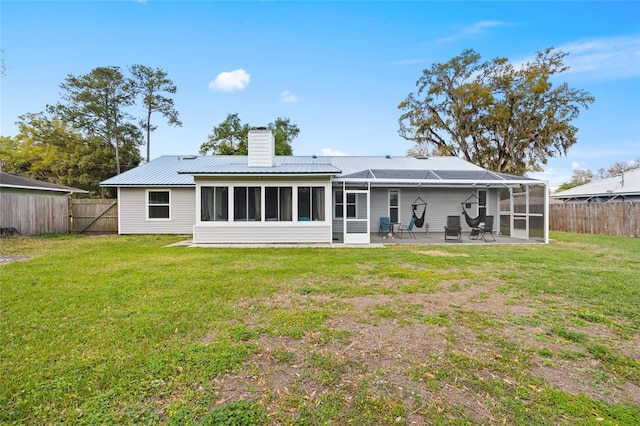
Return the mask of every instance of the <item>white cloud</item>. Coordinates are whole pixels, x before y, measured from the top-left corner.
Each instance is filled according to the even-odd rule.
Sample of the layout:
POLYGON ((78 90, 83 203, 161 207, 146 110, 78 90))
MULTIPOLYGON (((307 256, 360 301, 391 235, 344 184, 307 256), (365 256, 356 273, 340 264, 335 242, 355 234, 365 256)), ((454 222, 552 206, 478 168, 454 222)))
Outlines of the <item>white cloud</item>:
MULTIPOLYGON (((569 53, 562 62, 570 68, 561 75, 571 74, 575 80, 579 77, 591 80, 602 80, 633 77, 640 77, 640 34, 634 35, 575 41, 558 46, 554 46, 554 50, 569 53)), ((522 59, 511 61, 512 65, 518 70, 528 62, 535 61, 535 54, 522 59)))
POLYGON ((633 35, 577 41, 558 46, 558 50, 570 53, 564 62, 571 67, 566 73, 588 73, 600 78, 615 78, 636 77, 640 76, 640 34, 633 35))
POLYGON ((281 102, 288 103, 295 103, 299 100, 297 96, 293 93, 287 90, 279 94, 281 102))
POLYGON ((467 27, 463 28, 456 33, 449 36, 438 39, 435 42, 439 44, 452 42, 457 40, 470 38, 482 35, 488 31, 486 30, 497 27, 511 26, 515 24, 511 23, 498 21, 479 21, 467 27))
POLYGON ((579 162, 573 161, 572 161, 571 166, 572 169, 578 169, 582 166, 581 165, 579 162))
POLYGON ((247 87, 250 81, 250 75, 243 68, 228 72, 222 72, 216 76, 214 80, 210 82, 208 86, 211 90, 218 91, 227 92, 242 91, 247 87))
POLYGON ((349 155, 348 153, 336 150, 334 150, 330 148, 322 148, 321 152, 322 152, 323 155, 330 156, 345 156, 349 155))

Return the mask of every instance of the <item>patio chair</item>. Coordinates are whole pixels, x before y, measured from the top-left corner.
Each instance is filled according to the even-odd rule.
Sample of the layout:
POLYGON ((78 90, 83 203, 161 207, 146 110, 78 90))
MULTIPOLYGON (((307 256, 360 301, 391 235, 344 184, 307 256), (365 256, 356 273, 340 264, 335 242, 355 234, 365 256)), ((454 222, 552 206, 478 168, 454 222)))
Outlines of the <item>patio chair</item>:
POLYGON ((380 222, 378 234, 380 236, 382 236, 388 233, 392 232, 392 229, 390 221, 390 217, 380 217, 380 222))
POLYGON ((482 239, 486 242, 486 233, 489 233, 494 241, 496 241, 495 237, 493 234, 493 227, 494 217, 492 216, 487 216, 484 223, 480 228, 480 231, 482 239))
POLYGON ((443 228, 445 228, 445 241, 456 240, 454 241, 461 242, 462 240, 462 236, 461 231, 462 231, 460 223, 460 216, 447 216, 447 225, 443 228))
POLYGON ((413 228, 416 220, 413 216, 408 225, 400 224, 399 229, 398 227, 399 237, 401 240, 404 232, 407 232, 411 237, 415 239, 416 238, 413 232, 413 228))

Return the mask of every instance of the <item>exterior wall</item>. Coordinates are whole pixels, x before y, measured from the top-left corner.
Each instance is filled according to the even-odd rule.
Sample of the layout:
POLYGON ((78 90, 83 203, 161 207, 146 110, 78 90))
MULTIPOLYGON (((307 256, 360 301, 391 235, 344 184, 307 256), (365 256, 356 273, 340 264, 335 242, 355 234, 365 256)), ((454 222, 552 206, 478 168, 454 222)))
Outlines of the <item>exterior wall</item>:
MULTIPOLYGON (((469 197, 474 191, 470 188, 419 188, 405 186, 401 187, 371 187, 370 204, 370 233, 378 233, 380 218, 389 216, 389 190, 399 190, 399 223, 408 224, 412 216, 412 204, 419 197, 428 203, 425 215, 425 224, 429 223, 429 231, 436 232, 444 232, 447 216, 452 215, 460 215, 463 230, 469 230, 463 215, 461 203, 469 197)), ((496 189, 487 189, 487 215, 493 215, 496 224, 499 218, 498 211, 498 193, 496 189)), ((343 219, 333 217, 333 232, 340 235, 343 231, 343 219)), ((478 205, 474 204, 468 212, 473 218, 478 215, 478 205)), ((421 206, 417 211, 418 216, 423 211, 421 206)), ((414 232, 426 229, 422 228, 414 228, 414 232)), ((365 210, 357 209, 358 214, 365 210)), ((339 189, 341 188, 334 188, 334 192, 339 189)))
MULTIPOLYGON (((404 224, 408 224, 412 216, 412 205, 418 196, 428 203, 425 215, 425 224, 429 223, 429 232, 443 232, 448 215, 461 215, 461 223, 463 230, 469 230, 463 215, 461 203, 469 197, 474 191, 470 188, 427 188, 399 187, 377 188, 373 187, 371 191, 371 225, 370 230, 373 234, 378 231, 380 217, 389 216, 388 193, 390 189, 399 189, 399 221, 404 224)), ((497 189, 487 189, 487 215, 494 215, 494 221, 498 221, 497 189)), ((477 203, 467 212, 473 217, 478 215, 477 203)), ((416 213, 420 215, 423 207, 419 207, 416 213)), ((426 229, 422 228, 414 228, 414 232, 426 229)))
MULTIPOLYGON (((119 234, 193 234, 195 243, 331 243, 333 233, 342 234, 342 219, 334 217, 334 192, 328 179, 287 181, 282 179, 240 180, 226 181, 202 179, 198 183, 197 188, 171 188, 171 220, 150 220, 146 218, 146 189, 161 190, 165 188, 119 188, 119 234), (316 186, 325 185, 325 222, 299 222, 295 220, 291 222, 235 222, 231 219, 225 222, 200 222, 198 196, 202 184, 215 186, 236 185, 247 186, 252 185, 264 187, 275 184, 284 185, 285 183, 293 187, 311 185, 316 186)), ((462 215, 461 203, 473 193, 472 188, 426 188, 398 187, 371 187, 370 233, 377 233, 380 217, 389 215, 388 205, 389 189, 399 189, 399 214, 400 222, 408 224, 412 215, 412 204, 419 196, 428 203, 425 218, 431 232, 443 232, 447 215, 461 215, 462 230, 468 231, 468 227, 462 215)), ((499 219, 497 193, 497 189, 487 189, 487 215, 493 215, 497 224, 499 219)), ((477 216, 477 204, 468 212, 472 216, 477 216)), ((364 209, 358 209, 359 217, 363 213, 364 209)), ((414 228, 414 232, 424 230, 424 228, 414 228)))
POLYGON ((245 178, 227 179, 196 177, 196 199, 195 204, 197 212, 196 222, 193 228, 193 237, 194 243, 204 244, 231 243, 332 243, 332 226, 333 200, 330 181, 329 177, 306 177, 302 176, 288 177, 268 177, 262 176, 261 178, 251 177, 245 178), (233 221, 233 202, 232 195, 234 186, 261 186, 262 199, 264 203, 264 188, 268 186, 290 186, 293 190, 293 221, 264 221, 264 204, 261 209, 263 221, 233 221), (228 186, 230 195, 228 221, 200 221, 200 194, 202 186, 228 186), (296 211, 297 207, 297 189, 301 186, 324 186, 325 221, 298 221, 296 211))
POLYGON ((224 226, 195 225, 193 229, 193 242, 202 244, 211 243, 330 243, 332 239, 331 228, 331 221, 317 223, 287 222, 276 223, 264 222, 231 222, 223 222, 224 226))
POLYGON ((118 234, 191 234, 196 220, 195 209, 195 191, 194 187, 184 188, 131 188, 119 187, 118 192, 118 215, 119 219, 118 234), (147 189, 170 191, 170 219, 147 219, 147 189))

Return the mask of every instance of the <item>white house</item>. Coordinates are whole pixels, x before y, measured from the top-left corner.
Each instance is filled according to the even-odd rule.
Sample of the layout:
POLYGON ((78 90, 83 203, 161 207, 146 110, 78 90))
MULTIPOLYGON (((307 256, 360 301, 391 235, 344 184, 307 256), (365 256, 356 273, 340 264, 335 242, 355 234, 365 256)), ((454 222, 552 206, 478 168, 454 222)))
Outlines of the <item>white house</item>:
POLYGON ((567 203, 598 203, 621 202, 640 202, 640 167, 629 171, 624 172, 620 175, 585 184, 563 191, 551 195, 551 198, 557 199, 567 203))
POLYGON ((369 244, 372 234, 377 233, 381 217, 389 217, 392 223, 408 223, 411 217, 424 213, 431 231, 443 231, 448 215, 494 215, 500 232, 513 238, 548 241, 548 215, 547 182, 539 180, 492 172, 455 157, 436 157, 280 156, 274 155, 274 138, 269 130, 260 129, 249 132, 248 156, 164 156, 102 182, 101 186, 118 188, 119 234, 192 234, 194 243, 326 243, 369 244))

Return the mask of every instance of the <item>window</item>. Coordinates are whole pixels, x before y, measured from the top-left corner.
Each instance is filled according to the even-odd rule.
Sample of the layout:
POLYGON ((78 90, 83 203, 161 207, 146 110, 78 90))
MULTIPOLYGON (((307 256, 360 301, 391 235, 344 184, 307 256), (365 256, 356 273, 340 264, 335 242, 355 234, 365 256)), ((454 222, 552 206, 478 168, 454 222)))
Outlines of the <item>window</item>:
POLYGON ((166 190, 161 191, 147 190, 147 203, 148 207, 147 212, 147 219, 170 219, 170 191, 166 190))
POLYGON ((270 221, 292 221, 292 187, 265 187, 265 220, 270 221))
POLYGON ((298 221, 307 221, 311 220, 316 221, 325 221, 325 212, 324 187, 298 187, 298 221))
MULTIPOLYGON (((347 218, 353 218, 357 217, 356 210, 356 194, 352 193, 348 193, 346 202, 347 218)), ((336 191, 335 196, 335 218, 342 218, 344 210, 344 199, 342 191, 336 191)))
POLYGON ((234 187, 234 221, 261 221, 261 187, 234 187))
POLYGON ((389 215, 391 223, 399 223, 399 190, 389 190, 389 215))
POLYGON ((228 221, 228 187, 201 187, 201 221, 228 221))
POLYGON ((484 222, 486 218, 487 206, 487 191, 483 190, 482 190, 478 192, 478 214, 483 222, 484 222))

